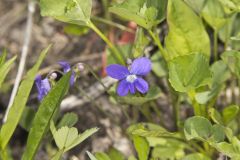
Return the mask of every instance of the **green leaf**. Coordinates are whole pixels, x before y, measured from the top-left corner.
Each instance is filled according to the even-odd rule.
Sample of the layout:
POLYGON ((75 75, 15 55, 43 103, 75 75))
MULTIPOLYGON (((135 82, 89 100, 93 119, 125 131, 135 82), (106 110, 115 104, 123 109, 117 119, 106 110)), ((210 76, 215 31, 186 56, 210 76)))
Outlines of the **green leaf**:
POLYGON ((90 153, 91 152, 86 151, 88 155, 91 160, 98 160, 95 156, 90 153))
POLYGON ((223 109, 222 113, 223 117, 223 120, 225 124, 228 124, 238 116, 239 112, 239 106, 235 105, 231 105, 223 109))
POLYGON ((212 108, 210 108, 209 111, 208 111, 211 118, 215 123, 219 124, 223 124, 223 120, 221 115, 216 109, 212 108))
POLYGON ((85 131, 81 134, 78 134, 78 132, 77 128, 73 128, 63 127, 58 130, 57 131, 53 136, 57 145, 59 149, 64 149, 64 152, 66 152, 73 148, 74 147, 82 142, 93 134, 97 132, 98 130, 98 128, 95 128, 89 129, 85 131))
POLYGON ((7 50, 5 48, 2 53, 0 55, 0 69, 1 67, 5 62, 7 55, 7 50))
POLYGON ((228 143, 224 142, 220 142, 222 143, 218 143, 213 146, 220 152, 228 156, 233 160, 237 160, 240 159, 240 149, 238 148, 233 144, 228 143))
POLYGON ((143 28, 138 27, 140 28, 137 29, 136 36, 133 48, 133 57, 136 58, 143 56, 145 47, 146 47, 149 42, 149 39, 145 36, 143 28))
POLYGON ((64 115, 60 122, 58 123, 57 128, 60 128, 64 126, 72 127, 77 123, 78 119, 78 118, 77 114, 76 114, 72 112, 73 113, 68 113, 64 114, 64 115))
POLYGON ((74 24, 69 24, 64 27, 64 32, 68 34, 73 35, 79 36, 84 35, 90 32, 88 31, 90 30, 89 27, 76 25, 74 24))
POLYGON ((198 103, 201 104, 205 104, 209 102, 211 103, 212 100, 219 95, 222 90, 224 89, 225 83, 231 76, 231 75, 226 64, 221 60, 217 61, 211 66, 212 78, 210 89, 208 91, 198 92, 195 97, 198 103))
POLYGON ((109 8, 109 11, 121 17, 130 21, 134 21, 135 22, 139 25, 147 29, 149 29, 161 22, 164 18, 165 16, 165 12, 166 8, 167 0, 125 0, 123 3, 117 4, 112 7, 109 8))
MULTIPOLYGON (((95 152, 95 157, 99 160, 111 160, 107 154, 101 152, 97 152, 96 154, 95 152)), ((117 157, 116 156, 116 158, 117 158, 117 157)))
POLYGON ((227 51, 222 54, 221 57, 223 60, 228 66, 232 73, 234 73, 237 77, 238 78, 240 79, 240 52, 232 50, 233 51, 227 51))
POLYGON ((206 1, 207 0, 185 0, 185 1, 196 13, 200 14, 203 8, 206 1))
POLYGON ((133 140, 135 148, 137 151, 139 160, 148 160, 148 156, 150 151, 150 148, 148 143, 146 139, 142 137, 138 136, 133 136, 133 140))
POLYGON ((225 137, 225 129, 222 125, 218 124, 212 125, 209 120, 203 117, 198 116, 194 116, 186 120, 184 126, 184 130, 185 136, 187 140, 196 139, 209 142, 212 146, 212 144, 224 141, 225 137))
POLYGON ((108 150, 108 155, 111 160, 114 160, 112 159, 117 160, 125 160, 125 158, 123 154, 119 151, 116 149, 112 147, 113 148, 110 148, 109 152, 108 150))
POLYGON ((210 83, 211 81, 211 73, 208 60, 207 57, 201 54, 193 54, 189 55, 186 55, 177 57, 169 61, 169 80, 172 86, 176 91, 183 92, 189 92, 190 90, 194 90, 198 88, 199 87, 204 86, 210 83))
POLYGON ((1 65, 0 66, 0 76, 1 74, 0 79, 0 89, 1 87, 3 82, 11 68, 11 66, 12 66, 14 61, 16 60, 16 56, 12 58, 5 63, 1 65))
POLYGON ((181 0, 169 0, 168 4, 167 15, 167 20, 169 28, 169 31, 167 36, 165 40, 165 43, 166 49, 168 53, 168 59, 171 59, 177 56, 183 55, 190 54, 194 52, 199 53, 206 55, 209 59, 210 55, 210 41, 208 35, 200 18, 181 0))
POLYGON ((35 78, 35 77, 40 66, 50 47, 49 45, 49 47, 42 51, 42 52, 36 63, 31 70, 29 70, 25 78, 21 83, 17 92, 15 99, 11 108, 9 111, 8 117, 6 122, 2 127, 0 133, 1 144, 1 148, 4 149, 8 143, 16 127, 19 122, 25 107, 33 85, 35 78))
POLYGON ((59 106, 61 101, 68 90, 69 86, 69 82, 71 74, 71 72, 68 72, 67 74, 63 76, 44 98, 41 103, 34 119, 31 130, 30 130, 27 141, 27 145, 24 153, 21 160, 25 160, 34 159, 35 154, 37 151, 39 146, 42 139, 49 127, 50 122, 55 112, 59 106))
POLYGON ((167 66, 165 60, 164 61, 163 57, 161 57, 159 53, 155 53, 151 58, 152 66, 152 71, 159 77, 163 77, 167 75, 167 66))
POLYGON ((196 138, 202 140, 207 139, 211 136, 212 130, 212 126, 208 119, 207 119, 203 117, 198 116, 194 116, 186 120, 184 126, 184 132, 187 140, 190 140, 196 138))
POLYGON ((80 25, 87 25, 88 21, 90 21, 91 12, 92 6, 92 0, 58 0, 60 1, 52 0, 40 0, 41 15, 44 16, 50 16, 64 22, 67 22, 80 25))
POLYGON ((223 142, 225 138, 224 127, 222 125, 216 124, 214 126, 213 124, 212 131, 212 135, 210 139, 211 140, 212 138, 212 141, 216 142, 214 143, 223 142))
POLYGON ((150 123, 136 123, 138 124, 134 124, 130 126, 127 130, 128 134, 132 135, 136 135, 144 137, 162 137, 166 136, 171 137, 177 137, 177 134, 169 132, 164 128, 158 125, 150 123))
POLYGON ((146 139, 150 142, 148 143, 155 143, 155 146, 153 146, 152 154, 152 158, 155 159, 181 159, 183 158, 185 154, 184 152, 185 146, 182 142, 175 139, 163 138, 153 138, 151 137, 146 139))
POLYGON ((224 10, 221 4, 218 0, 207 0, 204 7, 202 11, 202 15, 203 17, 209 25, 217 31, 227 22, 227 18, 224 12, 224 10))
POLYGON ((21 117, 20 122, 21 127, 22 127, 27 131, 29 131, 31 127, 35 114, 35 110, 34 109, 29 107, 25 107, 23 113, 21 117))
POLYGON ((119 103, 123 104, 140 105, 141 105, 148 102, 156 99, 160 97, 162 94, 161 90, 157 87, 151 87, 146 95, 144 96, 130 95, 130 94, 126 96, 122 97, 118 96, 116 93, 114 88, 113 88, 114 90, 110 91, 110 93, 119 103))
POLYGON ((182 160, 210 160, 212 159, 207 156, 201 153, 192 153, 194 154, 190 154, 184 157, 182 160))

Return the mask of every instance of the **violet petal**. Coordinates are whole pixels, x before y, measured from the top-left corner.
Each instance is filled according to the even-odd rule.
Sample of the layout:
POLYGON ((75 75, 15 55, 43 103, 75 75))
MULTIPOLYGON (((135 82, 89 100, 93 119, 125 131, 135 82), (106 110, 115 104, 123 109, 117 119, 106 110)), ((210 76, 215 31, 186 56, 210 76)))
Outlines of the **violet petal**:
POLYGON ((117 88, 117 92, 119 96, 126 96, 128 94, 129 90, 129 84, 125 79, 121 81, 120 81, 117 88))
POLYGON ((134 83, 129 83, 128 86, 131 94, 135 94, 135 90, 134 83))
POLYGON ((66 73, 70 71, 71 69, 71 67, 69 63, 65 61, 59 61, 58 64, 61 65, 62 69, 63 68, 64 73, 66 73))
POLYGON ((114 64, 107 66, 106 69, 107 74, 111 77, 115 79, 121 80, 125 78, 126 78, 127 75, 129 75, 129 71, 128 71, 127 67, 121 65, 115 64, 114 64))
POLYGON ((73 86, 74 84, 75 76, 75 72, 72 72, 70 79, 70 86, 73 86))
POLYGON ((148 58, 144 57, 140 57, 142 58, 138 58, 134 60, 131 66, 130 71, 131 74, 140 75, 142 75, 143 76, 148 74, 151 70, 152 66, 151 62, 148 58))
POLYGON ((147 92, 149 89, 148 83, 143 79, 142 78, 138 78, 134 83, 135 86, 139 92, 143 94, 147 93, 147 92))

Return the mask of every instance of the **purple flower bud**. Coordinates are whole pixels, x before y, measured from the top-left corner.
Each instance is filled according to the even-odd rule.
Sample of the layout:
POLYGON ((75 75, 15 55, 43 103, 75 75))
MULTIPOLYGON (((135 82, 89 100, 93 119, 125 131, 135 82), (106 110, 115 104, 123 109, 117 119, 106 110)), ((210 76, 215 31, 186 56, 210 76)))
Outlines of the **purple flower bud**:
POLYGON ((39 75, 37 75, 35 79, 35 83, 38 91, 38 98, 40 102, 46 95, 47 95, 51 88, 50 84, 48 79, 46 78, 42 80, 41 76, 39 75))
MULTIPOLYGON (((66 73, 70 71, 71 71, 71 67, 69 63, 65 61, 59 61, 58 64, 62 66, 64 73, 66 73)), ((72 70, 72 74, 70 78, 70 85, 73 86, 75 79, 75 74, 72 70)))
POLYGON ((143 94, 147 93, 148 89, 149 91, 149 87, 148 83, 141 77, 147 75, 151 70, 152 66, 151 62, 148 58, 144 57, 140 57, 140 58, 135 59, 130 66, 129 69, 126 67, 121 65, 115 64, 110 65, 106 68, 107 74, 111 77, 120 81, 118 85, 117 92, 119 96, 126 96, 129 92, 129 90, 131 94, 135 94, 136 92, 136 90, 143 94))

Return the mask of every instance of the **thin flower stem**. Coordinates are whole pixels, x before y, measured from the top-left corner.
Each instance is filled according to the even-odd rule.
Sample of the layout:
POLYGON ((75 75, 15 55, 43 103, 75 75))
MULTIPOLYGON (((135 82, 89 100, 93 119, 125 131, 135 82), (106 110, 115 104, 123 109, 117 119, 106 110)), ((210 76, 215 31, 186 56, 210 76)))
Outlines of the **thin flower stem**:
POLYGON ((201 107, 197 102, 195 99, 195 91, 192 91, 188 92, 188 95, 192 102, 192 103, 194 110, 194 115, 197 116, 201 116, 202 115, 201 108, 199 107, 201 107))
POLYGON ((103 87, 105 91, 108 90, 108 89, 101 80, 98 76, 94 71, 91 66, 90 66, 86 64, 84 64, 84 67, 85 65, 88 70, 94 77, 103 87))
POLYGON ((218 41, 217 43, 218 39, 218 30, 215 29, 214 32, 214 47, 213 45, 214 49, 213 47, 214 57, 214 61, 217 61, 218 57, 218 41))
POLYGON ((167 56, 167 54, 162 45, 160 40, 158 36, 157 36, 150 30, 148 30, 148 31, 150 35, 151 36, 158 47, 160 51, 161 57, 162 55, 165 60, 166 60, 167 56))
POLYGON ((111 25, 112 26, 128 32, 133 33, 135 32, 131 29, 125 26, 111 21, 100 17, 93 16, 91 19, 94 21, 104 23, 108 25, 111 25))
POLYGON ((119 63, 123 65, 125 64, 125 63, 124 59, 119 51, 109 39, 97 28, 95 24, 94 24, 90 21, 87 22, 87 23, 89 27, 95 31, 102 39, 102 40, 106 42, 106 43, 112 51, 112 52, 114 55, 114 56, 119 63))

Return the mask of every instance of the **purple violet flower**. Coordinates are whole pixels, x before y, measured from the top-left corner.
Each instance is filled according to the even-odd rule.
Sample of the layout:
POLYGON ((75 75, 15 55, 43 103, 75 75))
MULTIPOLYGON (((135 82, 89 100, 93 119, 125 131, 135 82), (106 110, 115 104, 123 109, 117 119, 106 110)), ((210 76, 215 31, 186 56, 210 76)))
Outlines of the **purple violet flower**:
POLYGON ((126 96, 130 90, 131 95, 136 93, 136 90, 143 94, 147 93, 149 86, 147 82, 142 78, 142 76, 146 76, 151 70, 152 66, 151 62, 148 58, 144 57, 140 57, 140 58, 135 59, 129 68, 129 69, 126 67, 121 65, 115 64, 114 64, 107 66, 106 71, 109 76, 120 81, 117 88, 117 94, 120 96, 126 96))
POLYGON ((36 79, 35 77, 35 82, 38 92, 38 98, 40 102, 44 97, 45 96, 47 95, 51 88, 48 78, 46 78, 42 80, 42 77, 39 75, 37 75, 36 79))
MULTIPOLYGON (((66 73, 70 71, 71 71, 71 67, 69 63, 65 61, 59 61, 58 64, 63 68, 63 72, 66 73)), ((73 70, 70 78, 70 85, 73 86, 75 77, 75 72, 74 74, 73 70)))

